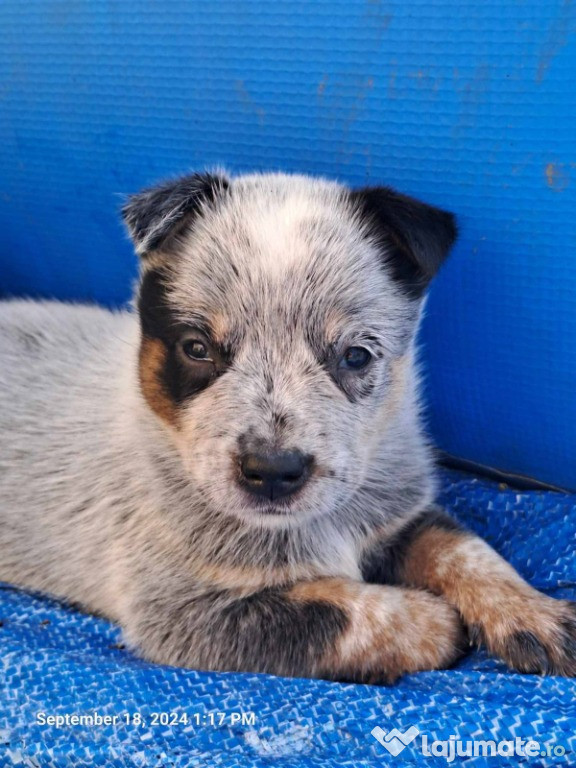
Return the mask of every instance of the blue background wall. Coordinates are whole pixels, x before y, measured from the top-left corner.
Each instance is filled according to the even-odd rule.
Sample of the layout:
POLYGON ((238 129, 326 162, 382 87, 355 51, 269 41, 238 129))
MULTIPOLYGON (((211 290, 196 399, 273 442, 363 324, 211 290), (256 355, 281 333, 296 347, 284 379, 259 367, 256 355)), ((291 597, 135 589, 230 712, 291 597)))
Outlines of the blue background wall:
POLYGON ((128 300, 136 263, 116 215, 121 195, 168 175, 221 163, 232 170, 277 169, 326 174, 356 184, 384 182, 457 212, 462 236, 452 259, 434 285, 423 335, 432 431, 439 446, 450 453, 574 488, 576 416, 575 206, 576 148, 575 134, 576 6, 572 0, 333 0, 329 2, 234 0, 216 2, 131 0, 4 0, 0 6, 0 287, 5 293, 45 295, 118 304, 128 300))

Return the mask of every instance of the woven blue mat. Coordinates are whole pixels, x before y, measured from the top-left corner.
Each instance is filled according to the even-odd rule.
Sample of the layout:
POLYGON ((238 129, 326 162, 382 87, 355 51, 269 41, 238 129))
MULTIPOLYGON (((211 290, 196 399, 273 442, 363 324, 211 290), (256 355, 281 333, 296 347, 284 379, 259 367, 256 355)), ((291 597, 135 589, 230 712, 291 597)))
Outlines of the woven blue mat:
MULTIPOLYGON (((104 620, 82 614, 59 602, 3 585, 0 596, 0 766, 150 766, 166 768, 197 766, 316 766, 447 765, 447 757, 424 756, 421 746, 424 735, 430 744, 435 740, 535 740, 549 756, 456 757, 451 765, 576 765, 576 681, 516 675, 482 653, 469 654, 455 669, 408 676, 392 687, 381 688, 279 678, 263 675, 211 674, 152 665, 141 661, 122 648, 120 630, 104 620), (392 756, 370 733, 378 725, 384 730, 418 728, 420 734, 397 756, 392 756), (116 723, 75 724, 69 718, 95 714, 118 718, 116 723), (68 716, 70 721, 48 724, 47 717, 68 716)), ((488 540, 535 586, 557 597, 576 597, 576 496, 547 492, 521 492, 455 472, 444 472, 441 501, 460 519, 488 540)))

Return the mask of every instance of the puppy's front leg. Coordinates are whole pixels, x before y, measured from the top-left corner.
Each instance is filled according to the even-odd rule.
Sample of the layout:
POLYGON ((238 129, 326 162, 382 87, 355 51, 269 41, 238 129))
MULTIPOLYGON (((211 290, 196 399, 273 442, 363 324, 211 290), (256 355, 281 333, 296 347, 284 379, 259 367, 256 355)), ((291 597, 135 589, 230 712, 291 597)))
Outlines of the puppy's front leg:
POLYGON ((552 599, 534 589, 482 539, 462 529, 450 518, 437 510, 431 510, 410 523, 394 542, 380 545, 367 554, 365 561, 366 579, 379 581, 378 574, 393 582, 426 588, 443 597, 459 610, 474 642, 481 643, 512 668, 523 672, 576 676, 576 603, 552 599))
POLYGON ((329 578, 308 582, 300 582, 285 589, 273 588, 243 597, 231 590, 221 590, 186 598, 140 603, 139 610, 124 622, 128 638, 146 657, 157 662, 204 669, 264 672, 292 676, 318 677, 363 682, 391 682, 404 673, 448 666, 462 653, 464 634, 458 613, 442 599, 420 590, 364 584, 350 580, 329 578))

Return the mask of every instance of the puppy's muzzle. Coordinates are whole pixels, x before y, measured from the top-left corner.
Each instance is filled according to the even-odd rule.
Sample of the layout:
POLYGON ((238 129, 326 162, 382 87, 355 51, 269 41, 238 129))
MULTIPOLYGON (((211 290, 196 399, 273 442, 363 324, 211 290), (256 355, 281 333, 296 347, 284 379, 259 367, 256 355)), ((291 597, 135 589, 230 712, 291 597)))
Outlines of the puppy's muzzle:
POLYGON ((242 486, 254 495, 266 498, 273 501, 279 498, 289 496, 302 488, 310 476, 313 458, 296 450, 280 452, 249 453, 242 456, 240 460, 240 481, 242 486))

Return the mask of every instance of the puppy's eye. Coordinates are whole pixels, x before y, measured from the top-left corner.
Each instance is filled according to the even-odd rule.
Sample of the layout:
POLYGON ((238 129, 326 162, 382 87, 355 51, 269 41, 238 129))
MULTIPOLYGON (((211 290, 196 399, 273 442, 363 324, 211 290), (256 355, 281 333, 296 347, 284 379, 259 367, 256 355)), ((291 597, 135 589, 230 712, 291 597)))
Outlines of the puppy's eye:
POLYGON ((202 340, 195 339, 184 341, 181 348, 186 356, 193 360, 205 360, 209 359, 209 351, 207 346, 202 340))
POLYGON ((339 362, 339 367, 345 369, 356 371, 366 368, 372 359, 372 354, 366 349, 362 347, 350 347, 343 354, 339 362))

